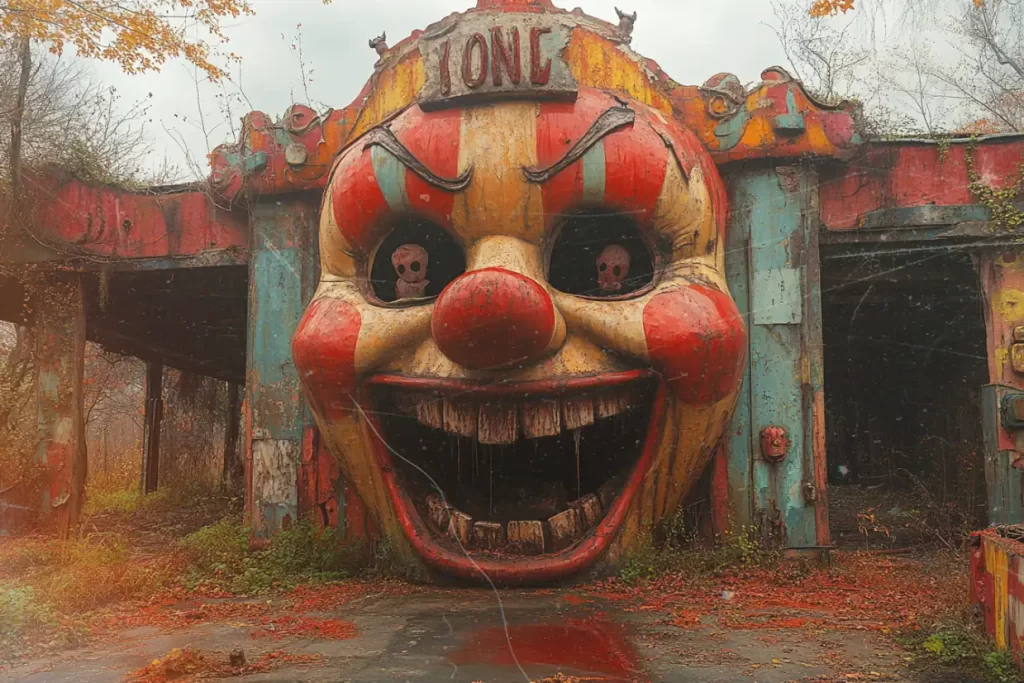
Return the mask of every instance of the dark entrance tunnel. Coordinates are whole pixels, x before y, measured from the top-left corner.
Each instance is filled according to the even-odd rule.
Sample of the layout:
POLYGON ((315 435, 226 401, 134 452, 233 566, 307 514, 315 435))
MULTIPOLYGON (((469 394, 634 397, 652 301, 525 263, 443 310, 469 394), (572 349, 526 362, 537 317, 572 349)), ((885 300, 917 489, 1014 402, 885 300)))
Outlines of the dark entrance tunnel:
POLYGON ((982 294, 976 264, 969 253, 951 249, 941 251, 908 249, 867 253, 826 246, 822 249, 822 286, 827 452, 831 530, 834 544, 898 544, 937 539, 957 529, 984 527, 986 511, 983 460, 983 441, 979 390, 988 380, 982 294))

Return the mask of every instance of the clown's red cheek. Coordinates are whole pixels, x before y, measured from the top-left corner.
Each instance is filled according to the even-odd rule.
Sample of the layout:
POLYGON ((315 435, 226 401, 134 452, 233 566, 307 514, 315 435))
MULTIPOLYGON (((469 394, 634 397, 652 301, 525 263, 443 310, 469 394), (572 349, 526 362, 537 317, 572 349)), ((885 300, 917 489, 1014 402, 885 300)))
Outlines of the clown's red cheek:
POLYGON ((649 355, 653 363, 664 375, 675 397, 685 403, 700 404, 718 401, 737 389, 746 353, 746 330, 735 304, 729 296, 717 290, 696 285, 656 295, 644 308, 643 321, 649 355))
POLYGON ((310 397, 321 413, 328 416, 353 409, 356 382, 355 361, 355 350, 362 319, 357 309, 349 303, 334 299, 318 299, 311 303, 297 329, 292 341, 293 358, 301 380, 308 392, 310 397))

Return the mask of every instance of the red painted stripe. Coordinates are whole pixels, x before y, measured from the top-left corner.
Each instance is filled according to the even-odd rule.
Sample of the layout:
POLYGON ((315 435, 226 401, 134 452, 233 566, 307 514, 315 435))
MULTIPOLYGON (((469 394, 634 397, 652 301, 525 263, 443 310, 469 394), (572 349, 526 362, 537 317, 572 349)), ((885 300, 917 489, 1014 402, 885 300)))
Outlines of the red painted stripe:
POLYGON ((711 485, 711 518, 713 530, 717 534, 721 534, 727 531, 729 527, 729 507, 730 499, 729 495, 728 468, 729 453, 724 441, 716 447, 714 455, 711 485))
POLYGON ((372 249, 377 236, 375 229, 380 218, 390 210, 377 181, 371 159, 370 150, 364 150, 358 141, 344 153, 334 172, 331 186, 328 191, 332 193, 335 219, 343 237, 350 246, 367 254, 372 249))
POLYGON ((746 355, 746 330, 735 304, 728 294, 700 285, 694 285, 656 295, 645 306, 643 317, 644 329, 651 361, 662 373, 676 398, 688 404, 704 404, 720 400, 737 389, 746 355))
POLYGON ((301 381, 316 412, 328 420, 353 411, 356 386, 355 351, 361 325, 361 317, 358 310, 350 303, 337 299, 321 298, 313 301, 300 322, 292 341, 293 358, 301 381))
POLYGON ((605 201, 608 206, 629 212, 638 223, 648 222, 653 217, 664 183, 669 152, 663 141, 651 126, 644 109, 634 103, 633 108, 637 110, 637 117, 633 127, 617 131, 604 138, 606 169, 605 201))
MULTIPOLYGON (((462 109, 452 109, 426 113, 414 106, 391 125, 392 130, 410 152, 436 174, 446 178, 455 178, 458 174, 459 151, 462 109)), ((407 168, 406 173, 406 191, 410 207, 414 211, 423 213, 443 225, 449 225, 455 194, 440 189, 428 183, 407 168)))
MULTIPOLYGON (((541 105, 536 128, 538 166, 543 168, 552 165, 562 158, 605 110, 618 104, 613 98, 605 93, 590 89, 583 89, 574 103, 546 103, 541 105)), ((583 189, 582 161, 577 161, 542 186, 542 195, 546 221, 549 226, 558 221, 562 214, 572 209, 581 201, 583 189)))

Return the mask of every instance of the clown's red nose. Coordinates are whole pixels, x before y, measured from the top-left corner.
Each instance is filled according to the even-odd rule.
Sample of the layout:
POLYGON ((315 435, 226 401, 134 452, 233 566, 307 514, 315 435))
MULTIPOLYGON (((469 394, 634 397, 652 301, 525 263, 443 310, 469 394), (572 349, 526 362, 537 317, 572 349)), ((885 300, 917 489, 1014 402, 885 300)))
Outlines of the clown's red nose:
POLYGON ((533 279, 502 268, 485 268, 463 274, 448 285, 440 294, 435 304, 432 320, 432 335, 440 350, 453 361, 466 368, 483 369, 533 361, 545 351, 554 334, 555 318, 553 303, 544 288, 533 279))

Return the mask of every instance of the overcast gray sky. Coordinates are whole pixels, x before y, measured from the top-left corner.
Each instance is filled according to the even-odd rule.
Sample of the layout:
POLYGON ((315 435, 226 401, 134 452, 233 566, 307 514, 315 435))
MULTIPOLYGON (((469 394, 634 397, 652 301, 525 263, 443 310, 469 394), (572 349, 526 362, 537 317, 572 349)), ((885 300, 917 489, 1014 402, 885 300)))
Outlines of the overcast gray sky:
MULTIPOLYGON (((305 64, 314 71, 308 93, 313 103, 342 108, 351 102, 370 75, 376 56, 366 42, 384 30, 392 44, 454 11, 462 11, 474 5, 476 0, 375 0, 359 2, 336 0, 326 7, 318 0, 250 0, 257 14, 226 25, 230 41, 226 48, 241 56, 241 64, 232 74, 240 77, 242 91, 250 104, 236 105, 235 119, 252 107, 278 118, 293 101, 305 101, 297 55, 289 47, 300 23, 305 64)), ((755 81, 764 67, 785 63, 782 51, 770 26, 773 20, 770 0, 576 0, 571 4, 554 1, 559 6, 569 10, 578 4, 588 14, 614 22, 615 8, 639 12, 632 45, 638 52, 659 62, 671 77, 681 83, 700 84, 713 74, 724 71, 735 73, 744 82, 755 81)), ((196 86, 192 70, 180 62, 168 64, 161 73, 127 77, 115 65, 97 64, 97 76, 117 88, 126 104, 153 94, 148 127, 156 159, 165 156, 187 172, 186 152, 205 167, 206 138, 198 121, 196 86)), ((234 138, 218 109, 218 88, 204 83, 199 90, 211 147, 234 138)))

